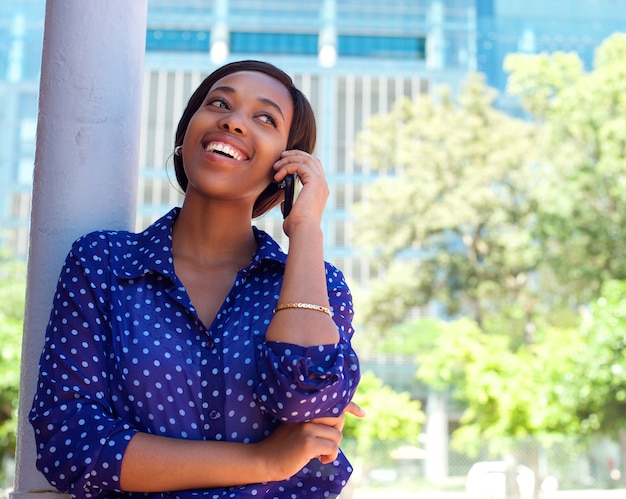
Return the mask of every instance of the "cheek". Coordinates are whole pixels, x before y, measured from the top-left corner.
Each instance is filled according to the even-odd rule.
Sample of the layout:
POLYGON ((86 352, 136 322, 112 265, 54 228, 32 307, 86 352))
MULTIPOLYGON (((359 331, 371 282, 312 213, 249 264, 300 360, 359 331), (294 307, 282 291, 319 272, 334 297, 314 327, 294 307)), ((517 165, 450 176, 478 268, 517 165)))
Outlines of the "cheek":
POLYGON ((261 184, 263 184, 263 188, 265 188, 269 183, 273 182, 275 171, 272 164, 264 173, 261 179, 261 184))

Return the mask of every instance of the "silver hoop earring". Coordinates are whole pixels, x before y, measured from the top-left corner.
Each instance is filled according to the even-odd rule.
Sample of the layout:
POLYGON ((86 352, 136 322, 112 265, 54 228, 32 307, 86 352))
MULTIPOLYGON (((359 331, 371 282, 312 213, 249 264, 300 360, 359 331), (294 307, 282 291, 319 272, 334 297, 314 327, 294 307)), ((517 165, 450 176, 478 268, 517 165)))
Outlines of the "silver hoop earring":
POLYGON ((180 146, 176 146, 174 150, 174 154, 177 156, 181 156, 182 154, 182 146, 178 145, 180 146))

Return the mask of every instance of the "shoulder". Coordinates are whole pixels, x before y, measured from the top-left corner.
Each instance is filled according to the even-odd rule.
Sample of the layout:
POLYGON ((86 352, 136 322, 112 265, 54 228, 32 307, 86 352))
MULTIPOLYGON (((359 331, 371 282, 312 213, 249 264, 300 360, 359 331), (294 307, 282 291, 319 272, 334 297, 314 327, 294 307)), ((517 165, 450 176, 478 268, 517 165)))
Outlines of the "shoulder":
POLYGON ((120 250, 125 247, 130 247, 136 239, 137 234, 127 231, 105 230, 97 230, 83 235, 74 241, 71 247, 71 253, 77 256, 82 255, 110 254, 112 250, 120 250))
POLYGON ((99 230, 90 232, 77 239, 72 245, 70 255, 86 263, 89 261, 106 262, 115 270, 129 276, 138 275, 153 267, 163 271, 160 267, 167 267, 171 262, 171 229, 177 214, 176 208, 141 232, 134 232, 127 230, 99 230))

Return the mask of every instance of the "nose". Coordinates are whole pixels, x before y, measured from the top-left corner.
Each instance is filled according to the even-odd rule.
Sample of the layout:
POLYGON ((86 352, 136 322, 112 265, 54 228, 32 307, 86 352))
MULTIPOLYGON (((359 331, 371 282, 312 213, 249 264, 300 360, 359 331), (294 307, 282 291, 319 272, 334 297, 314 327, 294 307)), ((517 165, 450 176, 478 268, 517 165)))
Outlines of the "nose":
POLYGON ((230 114, 222 119, 220 122, 220 127, 225 130, 233 132, 239 134, 245 134, 245 127, 242 119, 235 114, 230 114))

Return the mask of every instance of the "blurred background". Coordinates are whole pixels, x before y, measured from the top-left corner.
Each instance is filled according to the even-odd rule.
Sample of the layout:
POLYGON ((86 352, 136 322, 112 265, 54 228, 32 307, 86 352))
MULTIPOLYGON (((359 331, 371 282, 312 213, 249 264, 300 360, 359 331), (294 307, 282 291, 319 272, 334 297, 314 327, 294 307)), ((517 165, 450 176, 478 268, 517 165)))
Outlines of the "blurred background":
MULTIPOLYGON (((369 413, 364 421, 347 420, 344 447, 356 470, 343 498, 370 498, 393 492, 399 497, 530 498, 602 496, 626 488, 626 157, 626 0, 149 0, 136 226, 139 231, 182 200, 173 175, 172 151, 175 126, 192 91, 209 72, 227 61, 253 58, 270 61, 288 72, 311 101, 318 121, 318 155, 326 168, 331 194, 324 222, 326 259, 343 269, 355 295, 357 347, 365 374, 356 399, 369 413)), ((3 457, 2 480, 8 489, 12 483, 20 357, 45 1, 9 0, 0 5, 0 442, 3 457)), ((287 246, 276 210, 255 222, 287 246)))

